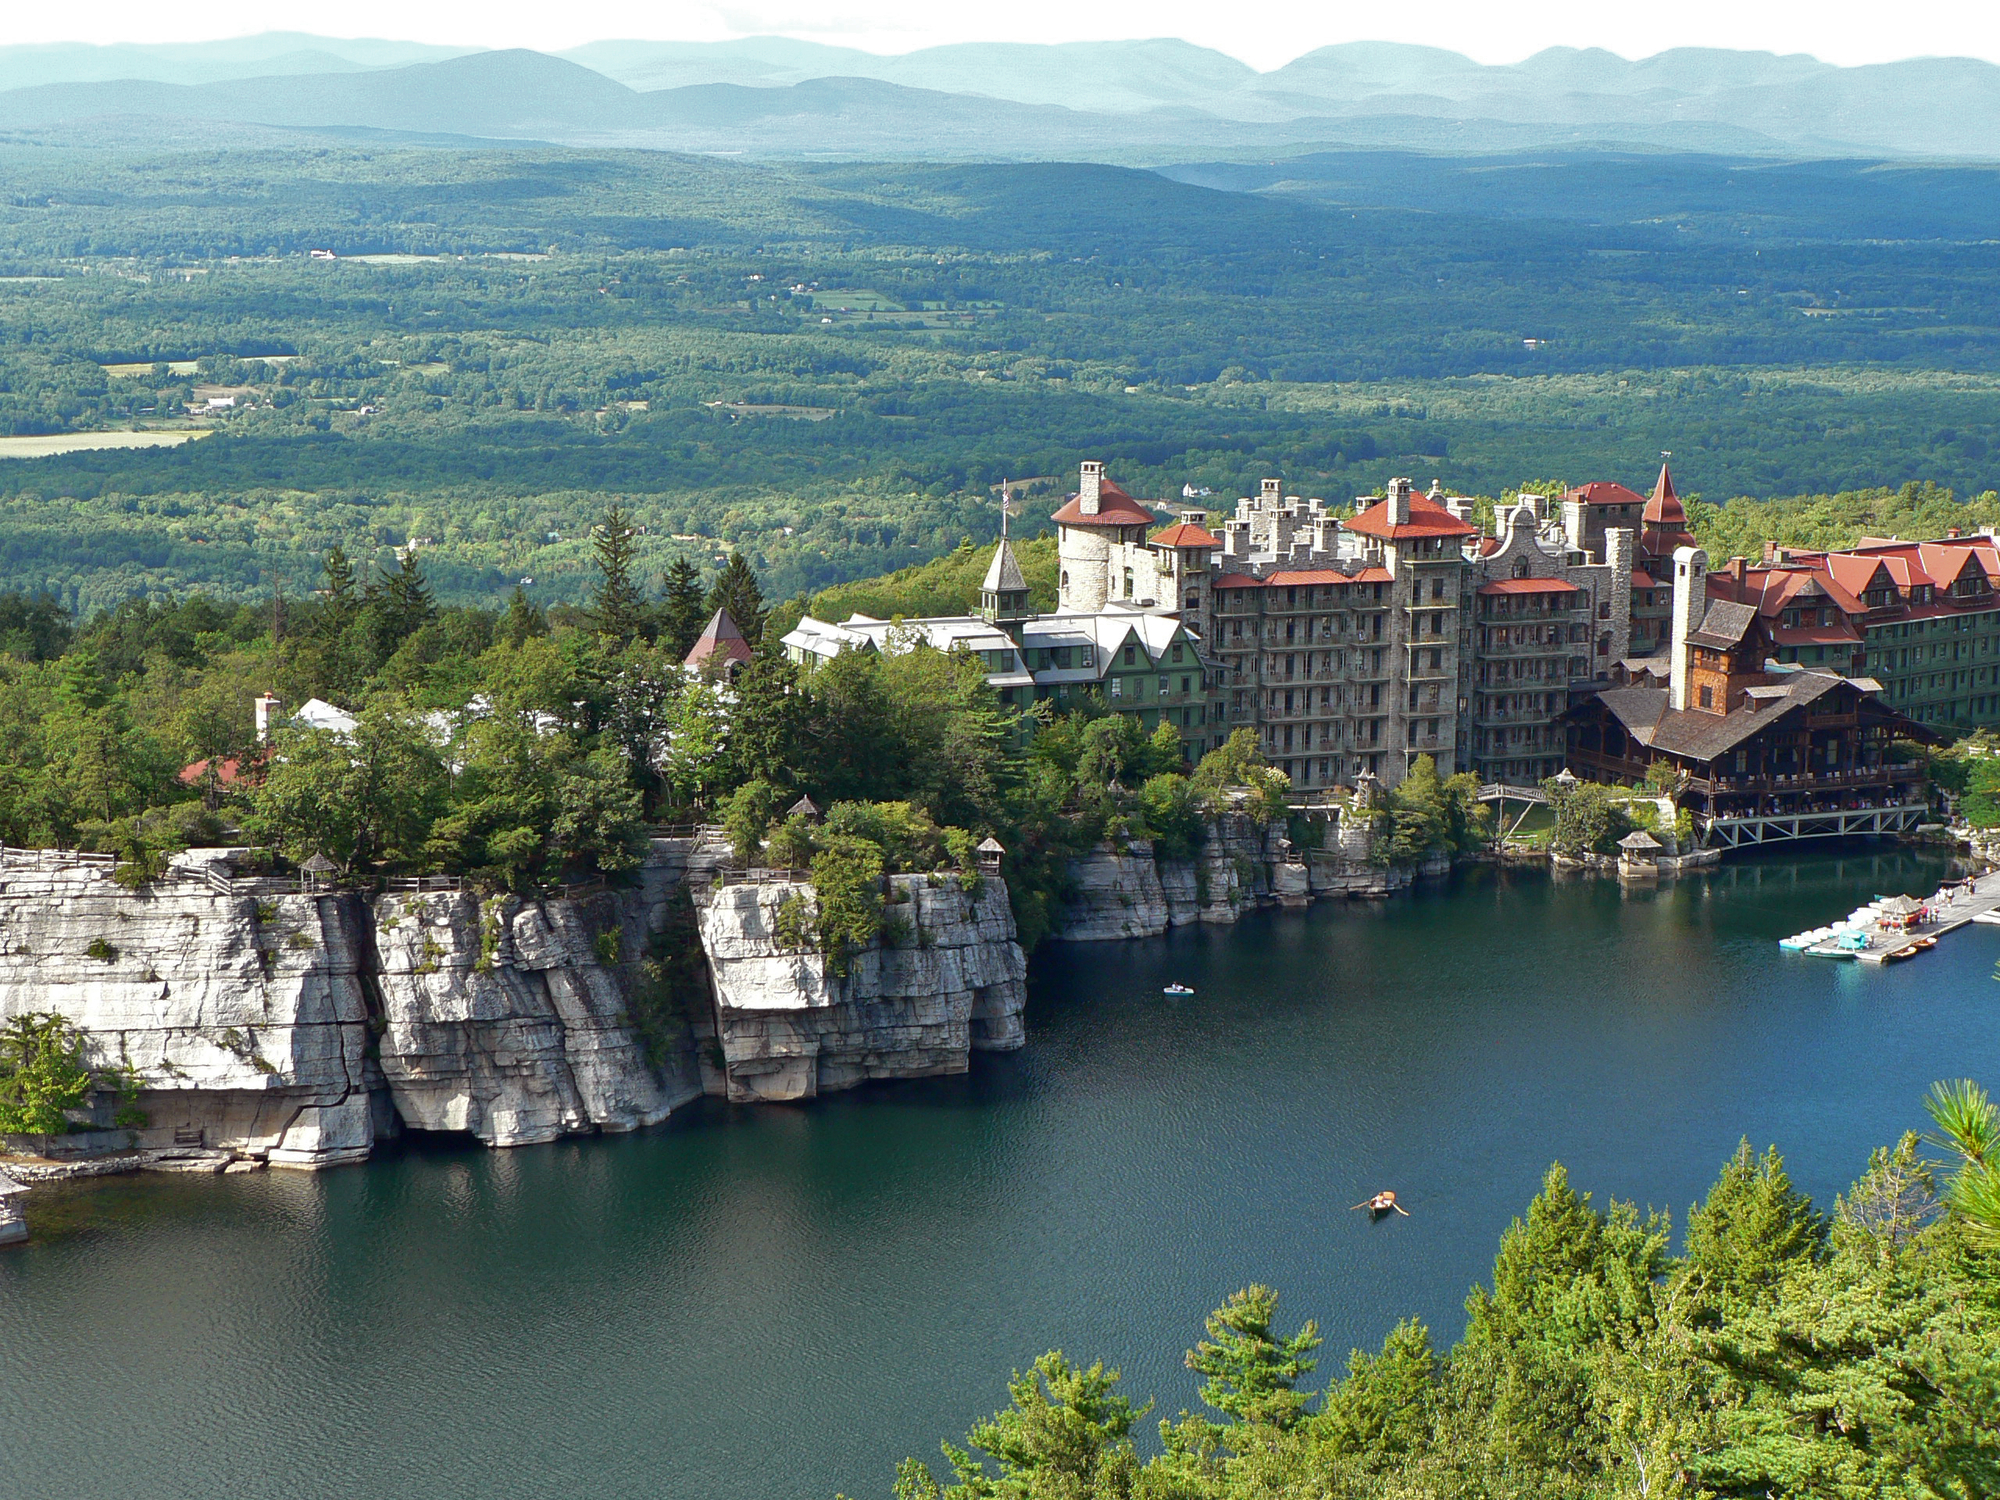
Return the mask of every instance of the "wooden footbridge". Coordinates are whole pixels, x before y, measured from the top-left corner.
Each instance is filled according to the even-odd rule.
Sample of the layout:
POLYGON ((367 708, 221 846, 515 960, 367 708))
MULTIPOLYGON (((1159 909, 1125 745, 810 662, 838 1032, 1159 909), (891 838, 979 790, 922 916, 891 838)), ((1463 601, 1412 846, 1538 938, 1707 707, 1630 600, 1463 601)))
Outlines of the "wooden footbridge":
POLYGON ((1503 825, 1498 837, 1505 839, 1515 833, 1525 821, 1535 805, 1547 805, 1549 800, 1545 792, 1538 787, 1528 787, 1499 783, 1480 785, 1475 799, 1480 802, 1497 804, 1496 822, 1503 825), (1520 812, 1511 825, 1506 823, 1507 813, 1506 809, 1509 802, 1519 802, 1523 804, 1520 812))

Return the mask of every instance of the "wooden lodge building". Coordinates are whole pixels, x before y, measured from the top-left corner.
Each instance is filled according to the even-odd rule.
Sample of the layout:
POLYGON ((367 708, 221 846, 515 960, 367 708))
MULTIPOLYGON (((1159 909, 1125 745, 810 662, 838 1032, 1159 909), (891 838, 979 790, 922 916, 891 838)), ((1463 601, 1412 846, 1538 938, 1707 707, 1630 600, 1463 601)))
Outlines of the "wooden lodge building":
POLYGON ((1753 604, 1708 596, 1706 554, 1683 545, 1672 556, 1673 610, 1671 648, 1657 667, 1641 671, 1573 706, 1564 717, 1570 769, 1586 779, 1620 783, 1643 781, 1652 765, 1665 761, 1687 778, 1681 801, 1695 811, 1711 846, 1731 847, 1780 839, 1910 831, 1927 816, 1921 767, 1891 761, 1893 739, 1935 740, 1934 733, 1886 705, 1875 680, 1781 663, 1772 621, 1753 604))

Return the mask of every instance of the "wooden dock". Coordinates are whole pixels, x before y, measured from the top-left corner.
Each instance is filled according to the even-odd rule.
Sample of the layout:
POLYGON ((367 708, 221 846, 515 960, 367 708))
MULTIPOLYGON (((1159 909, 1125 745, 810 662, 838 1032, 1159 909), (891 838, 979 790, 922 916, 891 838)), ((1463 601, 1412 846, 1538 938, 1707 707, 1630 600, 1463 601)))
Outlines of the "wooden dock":
POLYGON ((1938 938, 1974 922, 2000 926, 2000 871, 1980 876, 1974 881, 1971 894, 1932 909, 1932 917, 1921 928, 1905 933, 1885 934, 1878 931, 1869 933, 1869 945, 1861 949, 1845 949, 1830 941, 1797 951, 1813 956, 1852 960, 1879 965, 1891 961, 1892 957, 1921 937, 1938 938))

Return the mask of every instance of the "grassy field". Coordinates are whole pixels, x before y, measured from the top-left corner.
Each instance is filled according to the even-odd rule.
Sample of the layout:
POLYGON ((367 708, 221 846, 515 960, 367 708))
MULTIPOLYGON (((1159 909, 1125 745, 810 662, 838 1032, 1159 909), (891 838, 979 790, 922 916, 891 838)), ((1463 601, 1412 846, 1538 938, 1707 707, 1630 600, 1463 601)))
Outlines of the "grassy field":
POLYGON ((44 458, 75 452, 172 447, 211 435, 210 430, 130 431, 46 435, 0 436, 0 458, 27 459, 44 458))

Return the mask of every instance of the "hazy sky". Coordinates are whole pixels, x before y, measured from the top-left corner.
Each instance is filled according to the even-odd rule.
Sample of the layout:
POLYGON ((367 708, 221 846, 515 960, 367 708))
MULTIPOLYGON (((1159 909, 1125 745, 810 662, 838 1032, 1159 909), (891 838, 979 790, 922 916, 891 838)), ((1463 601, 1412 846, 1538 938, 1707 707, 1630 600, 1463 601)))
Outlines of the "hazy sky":
POLYGON ((890 53, 963 40, 1057 41, 1152 36, 1181 36, 1269 69, 1319 45, 1362 39, 1385 39, 1447 46, 1489 63, 1516 61, 1549 45, 1601 46, 1633 58, 1684 44, 1807 53, 1844 65, 1939 53, 2000 59, 2000 7, 1968 0, 1908 0, 1888 8, 1842 0, 1677 0, 1647 5, 1604 5, 1598 0, 1442 0, 1402 7, 1275 0, 1248 9, 1201 0, 1018 0, 1004 6, 939 4, 936 0, 759 0, 711 5, 609 0, 567 7, 526 0, 350 0, 336 8, 247 11, 238 7, 160 6, 156 0, 98 0, 84 8, 11 4, 0 24, 0 42, 190 41, 283 27, 341 36, 380 36, 447 43, 556 49, 604 37, 707 40, 773 32, 890 53))

